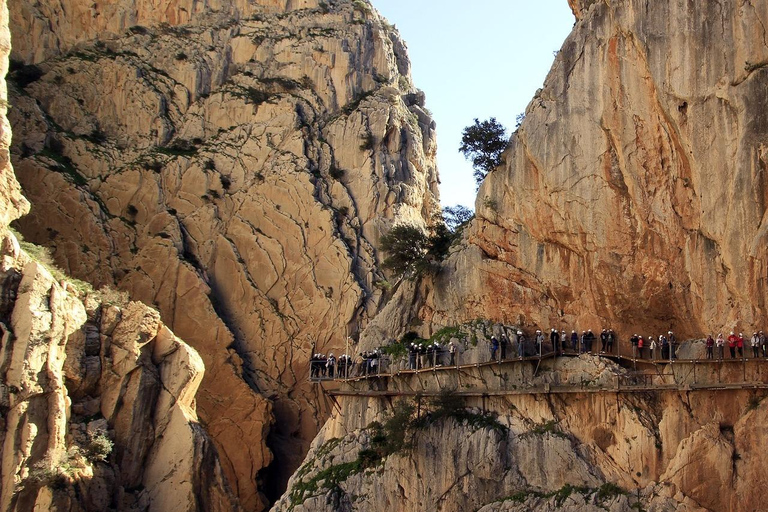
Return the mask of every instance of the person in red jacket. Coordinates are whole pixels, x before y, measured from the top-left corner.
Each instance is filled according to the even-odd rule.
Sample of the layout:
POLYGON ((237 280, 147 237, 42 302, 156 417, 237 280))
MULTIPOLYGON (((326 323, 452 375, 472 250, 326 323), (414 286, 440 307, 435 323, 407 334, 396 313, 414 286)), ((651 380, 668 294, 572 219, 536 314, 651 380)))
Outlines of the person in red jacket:
POLYGON ((743 353, 744 341, 743 333, 739 333, 738 337, 737 338, 737 348, 739 355, 740 358, 743 358, 743 353))
POLYGON ((734 332, 732 331, 729 336, 728 339, 728 344, 731 358, 734 359, 736 358, 736 349, 737 339, 738 339, 734 332))

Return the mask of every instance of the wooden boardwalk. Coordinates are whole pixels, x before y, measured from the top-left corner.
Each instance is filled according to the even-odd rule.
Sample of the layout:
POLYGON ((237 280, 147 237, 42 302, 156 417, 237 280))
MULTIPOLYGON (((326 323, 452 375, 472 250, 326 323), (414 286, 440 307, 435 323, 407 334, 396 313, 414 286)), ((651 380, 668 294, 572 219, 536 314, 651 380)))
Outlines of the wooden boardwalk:
MULTIPOLYGON (((768 358, 650 360, 610 354, 594 354, 595 356, 615 361, 625 372, 615 374, 612 382, 581 382, 555 385, 551 383, 535 384, 516 383, 511 387, 500 385, 498 389, 482 388, 475 386, 454 390, 455 395, 469 397, 486 397, 512 395, 608 393, 641 393, 661 391, 721 391, 747 389, 768 389, 768 358)), ((453 373, 459 376, 483 372, 513 370, 515 366, 526 365, 535 367, 533 375, 537 375, 543 364, 557 364, 561 358, 572 358, 581 355, 567 352, 556 357, 554 353, 537 356, 450 366, 432 366, 425 368, 381 372, 347 378, 315 378, 310 381, 320 384, 324 392, 334 396, 358 396, 381 397, 410 396, 437 396, 442 390, 437 389, 423 390, 408 389, 398 384, 404 380, 448 376, 453 373)))

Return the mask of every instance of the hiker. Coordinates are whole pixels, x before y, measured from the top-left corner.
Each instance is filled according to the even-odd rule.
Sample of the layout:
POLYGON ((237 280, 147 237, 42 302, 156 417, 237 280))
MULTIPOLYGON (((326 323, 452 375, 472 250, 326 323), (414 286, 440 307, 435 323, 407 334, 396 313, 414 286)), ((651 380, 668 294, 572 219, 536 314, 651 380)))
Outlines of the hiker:
POLYGON ((603 328, 600 335, 601 344, 601 348, 600 353, 602 354, 606 352, 607 346, 607 339, 608 335, 607 333, 607 329, 603 328))
POLYGON ((571 341, 572 349, 574 352, 578 352, 578 335, 576 330, 572 330, 571 337, 571 341))
POLYGON ((655 360, 655 356, 657 344, 656 340, 654 336, 649 337, 650 341, 649 348, 650 354, 650 358, 651 360, 655 360))
POLYGON ((568 340, 566 331, 562 330, 560 333, 560 343, 561 353, 564 353, 566 349, 567 340, 568 340))
POLYGON ((327 368, 326 364, 327 358, 324 354, 320 353, 318 355, 318 361, 320 372, 320 376, 324 378, 327 374, 327 368))
POLYGON ((509 343, 509 341, 505 333, 502 333, 500 341, 500 360, 503 360, 502 361, 506 359, 507 348, 509 343))
POLYGON ((766 338, 761 329, 759 332, 758 330, 758 335, 760 339, 760 344, 762 348, 762 351, 763 357, 768 357, 768 348, 766 345, 766 338))
POLYGON ((525 339, 524 335, 522 331, 518 330, 517 333, 517 348, 518 356, 521 360, 524 357, 525 351, 524 349, 525 339))
POLYGON ((457 363, 455 357, 457 348, 456 345, 452 339, 449 343, 450 365, 453 366, 457 363))
POLYGON ((639 358, 642 359, 643 357, 643 349, 645 344, 645 340, 641 334, 640 336, 638 336, 637 346, 639 358))
POLYGON ((609 329, 607 335, 607 349, 608 353, 613 353, 613 347, 615 336, 615 332, 611 329, 609 329))
POLYGON ((709 334, 706 340, 706 358, 709 359, 713 359, 713 353, 715 342, 711 334, 709 334))
POLYGON ((553 328, 551 330, 550 337, 550 341, 552 345, 554 353, 557 355, 559 352, 559 346, 560 336, 557 330, 553 328))
POLYGON ((418 346, 418 354, 419 352, 418 363, 419 361, 418 369, 423 369, 427 367, 428 359, 428 351, 426 346, 422 342, 418 346))
POLYGON ((328 357, 326 363, 328 377, 332 379, 334 378, 335 369, 336 363, 336 359, 333 353, 331 352, 328 357))
POLYGON ((319 375, 319 364, 318 354, 316 353, 314 354, 313 354, 310 360, 310 374, 311 378, 317 378, 319 375))
POLYGON ((669 349, 669 342, 667 336, 663 334, 661 335, 660 336, 659 343, 661 346, 661 359, 668 359, 670 354, 669 349))
POLYGON ((677 346, 677 341, 675 336, 672 331, 668 331, 670 351, 670 360, 675 359, 677 358, 676 354, 677 346))
POLYGON ((745 341, 742 333, 739 333, 736 342, 738 353, 740 358, 744 358, 743 352, 744 342, 745 341))
POLYGON ((759 354, 760 340, 757 332, 754 332, 752 337, 750 341, 753 353, 753 358, 758 358, 759 354))
POLYGON ((637 357, 637 349, 639 338, 638 334, 635 333, 630 339, 631 344, 632 348, 632 357, 635 358, 637 357))
POLYGON ((718 359, 721 360, 724 358, 724 349, 725 341, 722 333, 719 333, 716 340, 715 344, 718 349, 718 359))
POLYGON ((591 329, 589 329, 587 333, 587 353, 592 354, 593 343, 596 341, 596 337, 591 329))
POLYGON ((415 343, 411 343, 408 351, 409 353, 408 368, 415 371, 417 362, 417 356, 418 350, 415 343))
POLYGON ((737 337, 733 331, 732 330, 728 338, 728 343, 731 359, 735 359, 736 357, 736 349, 737 337))
POLYGON ((538 349, 539 356, 543 353, 542 348, 543 350, 543 344, 545 337, 541 330, 537 330, 536 333, 536 342, 538 349))
POLYGON ((499 342, 495 336, 492 336, 491 339, 490 349, 491 353, 491 361, 495 361, 496 359, 496 355, 499 348, 499 342))

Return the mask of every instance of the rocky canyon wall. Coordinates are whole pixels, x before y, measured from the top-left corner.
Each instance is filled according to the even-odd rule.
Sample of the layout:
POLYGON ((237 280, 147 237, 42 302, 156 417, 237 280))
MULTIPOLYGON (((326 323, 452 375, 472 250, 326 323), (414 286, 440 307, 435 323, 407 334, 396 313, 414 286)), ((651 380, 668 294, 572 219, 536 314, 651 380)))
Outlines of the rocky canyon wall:
POLYGON ((768 77, 768 3, 753 1, 702 2, 634 0, 572 1, 577 23, 560 50, 545 83, 528 106, 525 119, 512 138, 502 166, 487 176, 479 191, 476 203, 477 218, 441 273, 421 314, 434 328, 480 317, 530 326, 587 329, 611 325, 621 333, 677 331, 678 336, 698 336, 711 332, 765 328, 768 324, 768 268, 766 203, 768 199, 768 125, 766 116, 768 77))
POLYGON ((437 204, 434 125, 424 107, 424 96, 412 86, 405 46, 394 29, 364 1, 153 2, 123 1, 108 5, 24 0, 10 4, 14 38, 11 98, 15 167, 33 210, 17 224, 26 238, 51 248, 57 263, 72 274, 96 285, 113 284, 160 311, 163 321, 200 353, 206 368, 197 403, 201 421, 219 449, 225 474, 245 509, 258 510, 281 491, 328 413, 327 405, 306 382, 309 353, 343 348, 346 335, 355 335, 379 309, 385 295, 376 247, 381 232, 397 221, 425 224, 437 204))
POLYGON ((7 3, 0 0, 0 213, 0 375, 0 508, 4 511, 52 510, 57 511, 108 510, 238 510, 237 499, 228 487, 211 440, 198 423, 195 408, 195 394, 203 374, 202 359, 163 324, 157 312, 140 303, 111 304, 117 293, 96 293, 84 284, 53 277, 51 270, 22 250, 8 223, 29 211, 29 204, 21 194, 9 158, 10 128, 6 115, 8 107, 5 82, 10 44, 7 3))

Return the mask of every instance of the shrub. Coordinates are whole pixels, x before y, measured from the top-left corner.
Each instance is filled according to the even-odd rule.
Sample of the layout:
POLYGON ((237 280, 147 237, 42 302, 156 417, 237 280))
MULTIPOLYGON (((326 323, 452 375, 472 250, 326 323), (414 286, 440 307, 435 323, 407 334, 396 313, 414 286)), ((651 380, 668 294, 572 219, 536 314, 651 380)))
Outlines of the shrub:
POLYGON ((340 180, 344 177, 345 173, 345 171, 344 170, 337 167, 335 165, 331 165, 329 172, 330 177, 336 180, 340 180))
POLYGON ((84 453, 87 459, 92 462, 101 462, 106 461, 113 449, 114 445, 113 441, 108 436, 106 432, 100 431, 89 435, 88 443, 84 448, 84 453))
POLYGON ((361 150, 365 151, 374 149, 375 141, 373 134, 367 133, 361 137, 362 141, 363 141, 360 146, 361 150))

